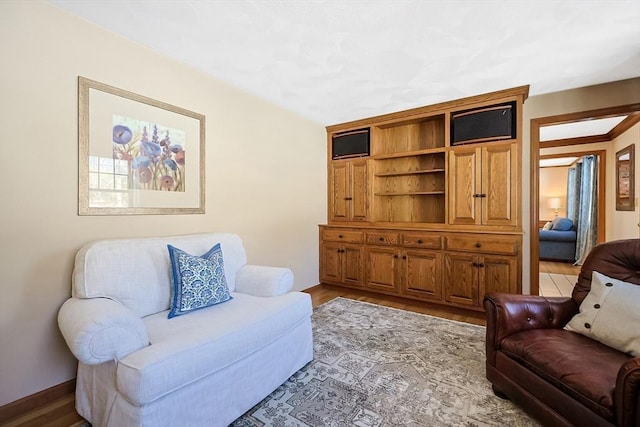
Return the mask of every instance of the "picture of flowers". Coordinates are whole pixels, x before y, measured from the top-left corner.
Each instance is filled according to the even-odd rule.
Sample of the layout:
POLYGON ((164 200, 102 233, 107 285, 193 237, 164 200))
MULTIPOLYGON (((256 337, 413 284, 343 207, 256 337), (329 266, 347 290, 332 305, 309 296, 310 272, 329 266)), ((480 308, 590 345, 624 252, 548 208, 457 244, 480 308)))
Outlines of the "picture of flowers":
POLYGON ((120 115, 113 115, 113 159, 126 161, 128 165, 128 189, 166 191, 185 192, 185 131, 165 127, 161 125, 120 115))
MULTIPOLYGON (((161 101, 83 77, 78 75, 78 215, 177 215, 205 213, 205 155, 206 119, 204 115, 161 101), (188 150, 189 156, 188 163, 185 156, 188 150)), ((160 87, 152 90, 158 93, 164 93, 160 87)))

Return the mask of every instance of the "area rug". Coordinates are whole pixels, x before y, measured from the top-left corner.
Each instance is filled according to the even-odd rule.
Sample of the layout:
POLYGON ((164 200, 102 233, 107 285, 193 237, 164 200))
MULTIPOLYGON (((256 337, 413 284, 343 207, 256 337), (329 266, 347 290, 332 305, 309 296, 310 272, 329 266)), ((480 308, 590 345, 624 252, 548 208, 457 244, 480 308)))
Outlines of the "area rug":
POLYGON ((540 425, 509 401, 503 400, 493 395, 490 384, 485 378, 485 328, 473 325, 342 298, 338 298, 316 308, 313 313, 314 359, 265 399, 233 423, 232 427, 284 427, 307 426, 315 427, 434 426, 457 426, 470 427, 493 426, 527 427, 540 425))

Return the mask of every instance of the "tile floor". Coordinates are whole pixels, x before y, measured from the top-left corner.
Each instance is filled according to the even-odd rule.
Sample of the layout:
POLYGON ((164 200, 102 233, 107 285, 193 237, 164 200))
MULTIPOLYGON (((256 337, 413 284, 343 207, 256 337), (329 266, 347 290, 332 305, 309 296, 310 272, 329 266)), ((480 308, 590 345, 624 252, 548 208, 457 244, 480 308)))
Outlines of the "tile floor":
POLYGON ((553 273, 540 273, 539 284, 539 294, 543 296, 553 297, 560 296, 570 297, 574 286, 577 280, 577 275, 568 275, 553 273))

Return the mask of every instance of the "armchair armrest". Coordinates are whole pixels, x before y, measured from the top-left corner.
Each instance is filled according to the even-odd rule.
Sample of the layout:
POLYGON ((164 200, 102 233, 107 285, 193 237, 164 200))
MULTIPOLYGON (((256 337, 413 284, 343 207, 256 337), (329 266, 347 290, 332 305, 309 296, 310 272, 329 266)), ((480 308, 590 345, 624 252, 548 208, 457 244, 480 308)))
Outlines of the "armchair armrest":
POLYGON ((561 328, 577 313, 578 307, 571 298, 563 297, 547 297, 500 293, 488 293, 484 299, 484 305, 487 323, 486 330, 486 344, 487 362, 495 366, 495 351, 500 349, 502 341, 512 334, 523 330, 561 328))
POLYGON ((640 407, 637 406, 640 399, 640 356, 627 361, 621 368, 618 373, 614 395, 615 411, 618 425, 624 427, 632 427, 640 425, 640 407))
POLYGON ((238 292, 263 297, 268 297, 282 295, 292 290, 294 278, 292 271, 287 268, 283 268, 251 265, 245 265, 236 273, 236 292, 238 292))
POLYGON ((74 356, 82 363, 93 365, 120 359, 133 352, 149 345, 149 340, 146 328, 141 318, 136 314, 118 302, 105 298, 97 298, 85 299, 71 298, 64 303, 58 312, 58 325, 67 344, 74 356))

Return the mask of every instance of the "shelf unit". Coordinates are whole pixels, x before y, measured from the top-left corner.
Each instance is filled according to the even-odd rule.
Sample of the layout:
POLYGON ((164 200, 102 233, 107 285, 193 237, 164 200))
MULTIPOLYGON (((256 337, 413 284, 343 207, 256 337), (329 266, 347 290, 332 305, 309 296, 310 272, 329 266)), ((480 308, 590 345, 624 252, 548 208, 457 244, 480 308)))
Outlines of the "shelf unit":
POLYGON ((446 123, 444 114, 422 119, 379 126, 373 129, 378 142, 372 157, 374 166, 373 181, 374 210, 373 211, 373 222, 404 223, 445 223, 446 169, 445 135, 446 123))
POLYGON ((410 171, 399 172, 379 173, 375 174, 376 177, 391 177, 396 176, 415 175, 433 173, 438 173, 443 172, 446 170, 444 169, 432 169, 432 170, 410 171))
POLYGON ((383 124, 376 126, 373 130, 375 138, 383 143, 372 144, 372 154, 374 158, 378 158, 388 156, 413 156, 414 152, 429 151, 430 149, 445 148, 445 114, 437 114, 439 115, 418 119, 410 120, 388 124, 383 124))

